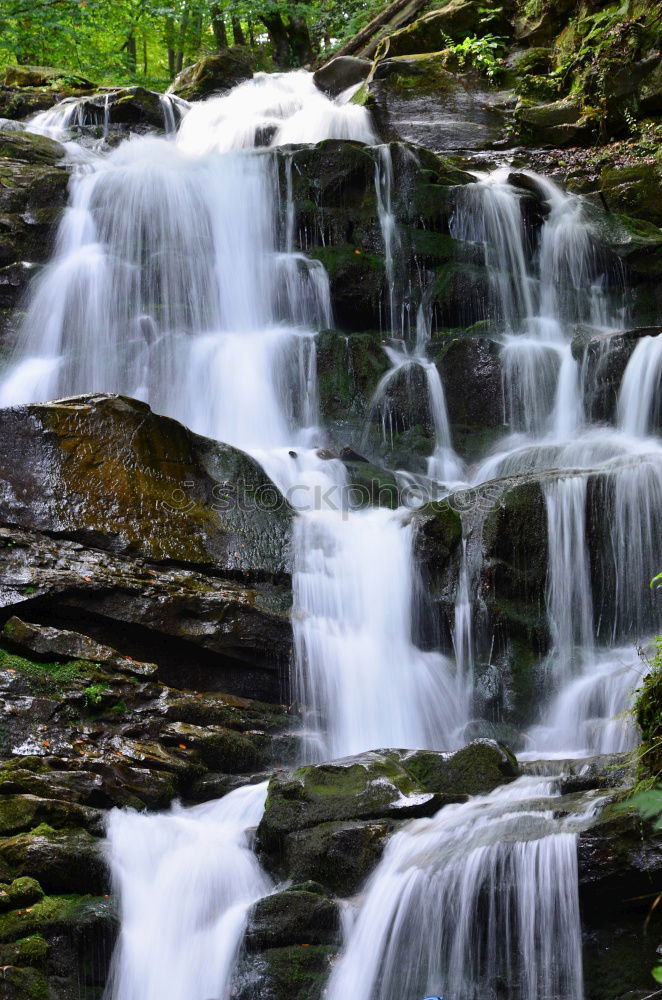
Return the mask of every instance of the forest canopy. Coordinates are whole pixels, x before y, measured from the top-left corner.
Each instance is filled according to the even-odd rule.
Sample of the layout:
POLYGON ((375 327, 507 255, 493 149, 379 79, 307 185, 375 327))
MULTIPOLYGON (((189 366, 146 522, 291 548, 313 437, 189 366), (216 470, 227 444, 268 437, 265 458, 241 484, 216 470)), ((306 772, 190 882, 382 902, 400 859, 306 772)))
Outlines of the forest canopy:
POLYGON ((4 0, 0 7, 0 65, 13 64, 54 65, 100 82, 158 84, 168 82, 181 68, 203 56, 232 44, 250 45, 261 67, 291 68, 308 64, 321 55, 329 55, 387 5, 386 0, 315 0, 288 2, 279 0, 88 0, 4 0))

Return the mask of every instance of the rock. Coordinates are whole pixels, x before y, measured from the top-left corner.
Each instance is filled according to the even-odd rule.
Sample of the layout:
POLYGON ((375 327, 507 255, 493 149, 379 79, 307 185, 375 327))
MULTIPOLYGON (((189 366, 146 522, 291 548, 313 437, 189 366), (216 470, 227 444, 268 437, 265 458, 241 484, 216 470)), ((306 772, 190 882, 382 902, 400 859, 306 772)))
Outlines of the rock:
POLYGON ((643 220, 658 226, 662 226, 662 198, 659 193, 662 182, 662 166, 656 160, 653 164, 649 163, 633 164, 616 168, 607 166, 603 167, 600 176, 600 189, 609 207, 612 211, 643 220))
POLYGON ((43 974, 36 969, 5 966, 2 970, 2 975, 0 979, 0 1000, 48 1000, 49 993, 48 984, 43 974))
POLYGON ((220 52, 204 57, 178 74, 170 87, 170 91, 183 99, 191 101, 198 100, 213 94, 221 94, 228 91, 237 84, 253 77, 252 58, 250 51, 241 46, 234 45, 220 52))
POLYGON ((284 840, 279 867, 296 882, 311 879, 320 882, 331 891, 341 896, 351 896, 359 890, 380 859, 387 839, 394 826, 392 821, 343 821, 325 823, 306 829, 287 834, 284 840))
POLYGON ((568 97, 542 104, 525 104, 517 109, 516 116, 520 132, 520 138, 529 145, 560 146, 589 144, 595 140, 597 133, 597 126, 594 122, 585 117, 580 100, 568 97))
POLYGON ((34 878, 24 877, 13 880, 11 884, 0 885, 0 912, 24 908, 42 900, 44 896, 43 888, 34 878))
POLYGON ((0 840, 0 855, 18 876, 28 875, 37 879, 48 893, 102 893, 107 890, 108 876, 105 864, 99 849, 100 841, 83 830, 61 831, 57 832, 46 826, 41 826, 29 833, 23 833, 8 839, 0 840))
POLYGON ((517 761, 512 752, 502 745, 490 740, 476 740, 455 753, 443 755, 436 752, 424 750, 415 751, 405 755, 403 762, 409 772, 415 776, 425 788, 444 795, 455 796, 459 794, 476 795, 485 794, 504 783, 517 777, 519 773, 517 761))
POLYGON ((292 596, 287 587, 257 580, 243 583, 189 570, 162 566, 85 547, 78 543, 0 526, 3 572, 0 584, 0 604, 10 615, 17 611, 26 618, 47 616, 48 624, 81 628, 98 642, 111 646, 121 634, 124 653, 139 661, 158 660, 161 679, 178 687, 225 691, 235 695, 252 694, 274 703, 281 700, 281 671, 290 658, 292 635, 288 612, 292 596))
POLYGON ((38 87, 50 87, 54 89, 90 89, 95 86, 87 79, 68 70, 50 67, 26 65, 6 66, 0 79, 3 85, 9 87, 29 88, 38 87))
POLYGON ((260 508, 260 490, 272 496, 278 492, 253 459, 233 448, 196 436, 175 421, 155 415, 146 404, 118 396, 98 395, 0 410, 0 467, 0 520, 26 528, 81 540, 114 552, 138 554, 149 559, 213 566, 215 570, 277 575, 288 570, 291 512, 285 500, 271 512, 260 508))
POLYGON ((250 952, 292 945, 338 945, 340 935, 340 920, 336 903, 318 892, 308 891, 304 884, 300 887, 296 885, 286 891, 265 897, 254 906, 249 916, 244 946, 250 952))
POLYGON ((337 97, 345 90, 365 80, 371 70, 372 64, 370 60, 349 56, 340 56, 329 61, 314 73, 313 78, 317 87, 331 97, 337 97))
POLYGON ((592 223, 595 237, 605 250, 621 260, 626 266, 628 279, 635 284, 639 282, 654 282, 662 272, 662 228, 649 222, 614 213, 607 213, 588 202, 585 210, 592 223))
POLYGON ((259 841, 268 851, 279 845, 285 835, 294 831, 333 821, 353 819, 398 818, 432 814, 441 806, 441 799, 423 788, 405 769, 397 752, 372 752, 327 764, 304 766, 290 772, 278 772, 271 778, 265 812, 258 830, 259 841))
POLYGON ((329 763, 302 767, 290 772, 278 772, 271 778, 265 811, 257 833, 261 844, 267 851, 278 845, 287 834, 321 824, 340 821, 367 819, 399 819, 433 814, 445 802, 463 800, 469 792, 464 788, 464 780, 472 788, 489 784, 490 788, 512 776, 509 769, 515 766, 510 758, 506 766, 503 749, 486 741, 479 741, 452 755, 429 750, 422 759, 405 751, 375 751, 329 763), (495 779, 495 767, 501 777, 495 779))
POLYGON ((454 448, 469 461, 486 455, 490 443, 504 432, 503 375, 500 352, 500 344, 488 337, 464 336, 445 339, 434 357, 444 389, 449 420, 453 431, 454 448))
POLYGON ((43 798, 32 795, 3 795, 2 815, 0 817, 0 836, 6 836, 27 831, 43 823, 56 828, 75 826, 91 827, 98 834, 103 832, 100 814, 96 811, 61 799, 43 798))
POLYGON ((167 745, 185 746, 198 751, 201 759, 205 765, 213 770, 229 773, 254 773, 264 762, 264 747, 259 744, 268 742, 259 738, 260 734, 251 737, 220 726, 212 726, 200 727, 177 721, 165 727, 162 734, 163 742, 167 745))
POLYGON ((331 970, 331 964, 337 952, 337 947, 302 944, 298 946, 268 949, 256 955, 247 955, 240 963, 233 988, 233 996, 238 1000, 252 1000, 257 996, 266 1000, 320 1000, 331 970))
MULTIPOLYGON (((62 164, 65 155, 64 146, 50 139, 19 131, 1 130, 0 135, 0 307, 12 307, 17 304, 33 273, 35 264, 43 262, 49 257, 55 238, 56 228, 67 201, 69 172, 62 164)), ((0 319, 0 344, 4 322, 0 319)))
POLYGON ((572 344, 573 356, 585 366, 585 384, 587 388, 586 406, 592 420, 599 422, 613 422, 616 418, 618 397, 625 368, 640 339, 647 336, 656 336, 662 333, 662 327, 645 327, 614 334, 609 334, 589 328, 581 328, 576 331, 572 344))
POLYGON ((380 52, 390 57, 426 53, 437 53, 447 47, 447 37, 459 43, 469 36, 490 32, 502 36, 510 34, 513 28, 504 13, 504 5, 498 6, 492 3, 482 4, 475 0, 449 0, 437 10, 431 11, 409 25, 393 33, 381 45, 380 52))
POLYGON ((154 677, 159 669, 156 664, 144 663, 125 657, 110 647, 98 643, 86 636, 77 633, 24 622, 14 615, 4 625, 0 638, 20 653, 29 655, 36 654, 39 658, 68 660, 75 659, 87 660, 98 663, 108 669, 144 677, 154 677))
POLYGON ((369 89, 369 106, 381 134, 391 139, 399 139, 418 144, 437 152, 457 150, 479 150, 488 148, 501 137, 504 124, 504 113, 494 95, 488 93, 487 86, 472 74, 458 74, 447 53, 435 51, 425 54, 391 56, 389 49, 389 57, 378 61, 369 89))

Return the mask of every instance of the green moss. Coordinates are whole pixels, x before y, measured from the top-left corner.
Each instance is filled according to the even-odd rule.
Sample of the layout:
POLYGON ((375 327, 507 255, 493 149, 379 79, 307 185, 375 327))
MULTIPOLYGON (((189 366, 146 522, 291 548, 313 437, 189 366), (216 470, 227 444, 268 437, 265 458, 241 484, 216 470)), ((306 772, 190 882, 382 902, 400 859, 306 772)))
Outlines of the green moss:
POLYGON ((322 995, 322 991, 330 970, 330 962, 338 950, 330 946, 315 946, 299 945, 285 948, 276 948, 268 950, 262 954, 266 965, 266 980, 269 985, 269 997, 275 1000, 316 1000, 322 995))
POLYGON ((93 672, 97 669, 98 665, 85 660, 72 660, 65 662, 45 662, 33 661, 0 648, 0 670, 13 670, 23 674, 37 681, 41 686, 52 689, 57 689, 93 672))
POLYGON ((70 895, 46 896, 29 908, 13 910, 0 915, 0 942, 10 942, 24 937, 43 933, 64 926, 74 918, 79 906, 96 898, 92 896, 70 895))
POLYGON ((658 779, 662 776, 662 639, 658 638, 655 645, 655 651, 650 661, 652 670, 644 679, 642 687, 638 690, 634 708, 635 715, 641 734, 642 741, 639 753, 640 764, 644 773, 658 779))

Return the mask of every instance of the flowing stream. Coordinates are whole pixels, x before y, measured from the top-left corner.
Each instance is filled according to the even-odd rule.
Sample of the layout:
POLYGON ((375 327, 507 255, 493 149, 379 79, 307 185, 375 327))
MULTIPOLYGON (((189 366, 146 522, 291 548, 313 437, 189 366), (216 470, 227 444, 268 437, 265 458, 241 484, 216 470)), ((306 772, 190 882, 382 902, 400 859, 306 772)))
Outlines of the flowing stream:
MULTIPOLYGON (((108 153, 90 151, 76 172, 52 261, 34 283, 19 345, 0 384, 0 406, 98 391, 128 394, 206 434, 252 453, 298 511, 294 533, 295 695, 307 711, 302 760, 330 759, 381 747, 457 748, 472 717, 476 552, 464 537, 451 650, 419 649, 414 626, 418 581, 410 510, 351 509, 345 466, 318 453, 325 440, 317 409, 315 334, 333 323, 328 277, 321 264, 294 250, 293 163, 277 147, 335 138, 377 143, 366 111, 343 96, 333 102, 317 91, 308 72, 257 76, 224 96, 185 109, 176 136, 134 138, 108 153), (284 162, 285 194, 278 183, 284 162)), ((605 291, 602 264, 580 201, 541 177, 528 176, 547 211, 535 249, 527 244, 521 193, 501 170, 478 178, 458 195, 452 235, 483 248, 491 282, 487 313, 502 346, 506 424, 499 446, 467 471, 454 449, 440 366, 428 359, 432 320, 422 293, 415 324, 407 323, 391 149, 381 145, 375 152, 375 186, 386 261, 390 366, 372 403, 388 431, 388 386, 410 366, 423 371, 436 439, 426 472, 438 498, 458 487, 543 471, 549 547, 547 609, 553 647, 541 667, 545 694, 539 721, 526 734, 528 755, 549 757, 621 750, 633 744, 627 721, 620 718, 642 669, 632 645, 654 631, 652 611, 640 594, 659 567, 662 520, 662 445, 653 435, 659 412, 662 337, 640 339, 622 381, 616 427, 591 427, 585 416, 581 370, 570 349, 574 324, 585 324, 607 333, 624 326, 621 305, 605 291), (596 471, 604 478, 601 573, 610 582, 611 607, 595 609, 588 539, 596 471)), ((463 1000, 497 995, 520 1000, 582 1000, 575 834, 596 804, 572 820, 555 818, 556 781, 524 778, 493 793, 412 823, 393 838, 371 879, 329 986, 329 1000, 418 1000, 428 991, 463 1000)), ((264 805, 265 786, 251 786, 204 806, 157 815, 113 812, 108 830, 110 858, 122 908, 122 930, 107 995, 114 1000, 226 1000, 249 907, 272 887, 249 847, 264 805)), ((80 108, 68 104, 34 121, 35 131, 83 124, 80 108)), ((163 104, 168 132, 177 127, 172 102, 163 104)))

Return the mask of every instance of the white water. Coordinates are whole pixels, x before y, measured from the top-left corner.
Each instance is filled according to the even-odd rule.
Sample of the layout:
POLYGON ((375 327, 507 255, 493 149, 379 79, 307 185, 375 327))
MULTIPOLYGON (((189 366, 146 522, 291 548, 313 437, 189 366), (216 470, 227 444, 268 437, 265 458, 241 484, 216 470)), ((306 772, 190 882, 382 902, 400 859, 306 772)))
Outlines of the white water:
MULTIPOLYGON (((406 511, 350 510, 344 466, 317 456, 315 331, 332 325, 328 279, 321 265, 296 252, 291 157, 285 154, 286 206, 279 203, 275 146, 330 137, 375 140, 364 109, 320 95, 307 72, 257 77, 223 97, 197 104, 186 116, 175 139, 132 139, 76 177, 53 261, 35 284, 19 348, 0 387, 0 405, 93 391, 124 391, 196 429, 252 452, 296 507, 293 623, 296 649, 296 696, 307 711, 307 757, 337 756, 382 746, 457 746, 470 713, 474 650, 473 607, 478 577, 464 541, 452 633, 456 661, 416 646, 414 626, 416 580, 412 523, 406 511)), ((549 210, 535 254, 526 243, 518 195, 498 173, 469 188, 454 221, 454 235, 484 244, 492 291, 489 310, 502 338, 509 436, 470 474, 473 483, 538 469, 563 472, 545 484, 549 555, 547 607, 554 648, 541 666, 550 702, 528 736, 532 753, 611 751, 629 746, 633 736, 617 717, 629 699, 640 666, 624 652, 602 648, 626 635, 641 637, 651 618, 640 591, 657 567, 662 511, 662 447, 653 438, 658 348, 642 341, 629 365, 619 404, 620 430, 585 428, 578 366, 569 349, 573 323, 606 327, 613 316, 579 201, 537 178, 549 210), (614 608, 594 609, 588 543, 590 469, 610 471, 602 557, 614 608)), ((467 1000, 506 991, 513 1000, 581 1000, 574 830, 554 817, 550 786, 521 782, 407 827, 393 839, 366 892, 365 901, 330 985, 330 998, 415 999, 427 991, 467 1000)), ((109 995, 115 1000, 204 1000, 229 997, 231 975, 249 905, 271 888, 249 849, 249 829, 259 821, 265 790, 246 788, 210 805, 156 816, 114 813, 109 831, 111 859, 122 901, 123 930, 109 995)), ((376 187, 386 263, 389 331, 399 342, 374 404, 406 365, 424 371, 435 438, 427 472, 443 493, 466 474, 455 453, 439 369, 427 358, 431 318, 418 309, 416 346, 408 348, 391 150, 376 152, 376 187)))
POLYGON ((383 859, 367 883, 360 911, 341 958, 332 971, 327 1000, 361 997, 365 1000, 410 1000, 432 994, 462 1000, 477 1000, 497 996, 527 1000, 555 997, 582 1000, 581 932, 577 892, 576 830, 582 819, 562 824, 554 818, 551 782, 523 777, 487 796, 474 798, 466 805, 447 805, 431 819, 413 821, 389 841, 383 859))
POLYGON ((263 813, 267 782, 235 790, 220 800, 184 810, 175 805, 169 813, 152 815, 114 809, 108 822, 108 850, 115 888, 121 902, 121 931, 105 996, 111 1000, 229 1000, 231 988, 231 978, 250 906, 270 891, 271 885, 251 849, 251 833, 263 813))

